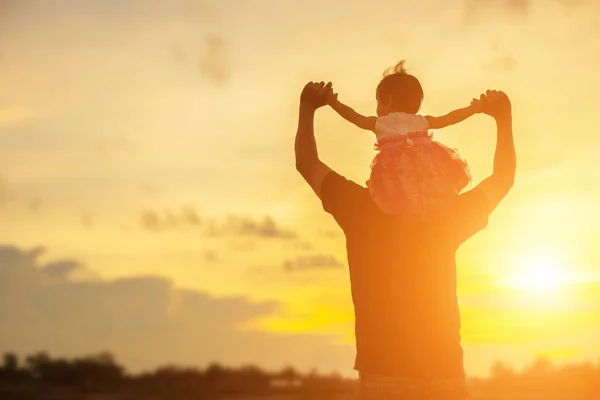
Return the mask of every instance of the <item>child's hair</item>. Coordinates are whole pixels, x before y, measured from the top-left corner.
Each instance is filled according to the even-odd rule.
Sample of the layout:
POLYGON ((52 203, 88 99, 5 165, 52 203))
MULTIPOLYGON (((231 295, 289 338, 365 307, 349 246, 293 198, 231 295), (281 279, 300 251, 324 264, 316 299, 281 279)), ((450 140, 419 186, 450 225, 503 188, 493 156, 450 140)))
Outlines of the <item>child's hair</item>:
POLYGON ((396 66, 389 68, 384 72, 383 77, 377 88, 377 96, 383 101, 387 101, 391 98, 392 105, 395 111, 416 114, 420 109, 424 96, 423 90, 421 85, 417 78, 407 73, 407 71, 404 66, 406 60, 401 60, 396 66))

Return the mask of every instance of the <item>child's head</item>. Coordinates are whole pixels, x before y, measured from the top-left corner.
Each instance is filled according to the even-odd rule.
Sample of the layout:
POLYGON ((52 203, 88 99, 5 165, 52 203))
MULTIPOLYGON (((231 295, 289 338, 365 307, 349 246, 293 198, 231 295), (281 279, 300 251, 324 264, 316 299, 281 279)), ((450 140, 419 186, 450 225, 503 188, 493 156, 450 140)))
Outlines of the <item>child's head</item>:
POLYGON ((377 88, 376 94, 377 100, 377 112, 378 116, 386 115, 393 112, 402 112, 412 114, 416 114, 419 110, 424 97, 423 90, 420 83, 417 78, 407 73, 404 65, 406 60, 402 60, 394 67, 388 69, 384 72, 383 77, 377 88))

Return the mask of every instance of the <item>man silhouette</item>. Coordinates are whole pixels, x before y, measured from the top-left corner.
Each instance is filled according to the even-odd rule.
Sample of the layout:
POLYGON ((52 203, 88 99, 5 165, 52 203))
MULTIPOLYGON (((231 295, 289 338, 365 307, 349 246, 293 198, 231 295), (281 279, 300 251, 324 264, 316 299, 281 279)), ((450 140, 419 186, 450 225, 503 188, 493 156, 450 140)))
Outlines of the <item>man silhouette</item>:
POLYGON ((460 245, 487 225, 488 217, 513 186, 516 162, 512 131, 511 103, 503 92, 488 91, 479 98, 482 112, 493 117, 497 125, 497 141, 492 174, 473 189, 456 197, 451 212, 443 218, 433 222, 411 223, 391 214, 382 213, 370 198, 368 190, 336 173, 319 159, 314 134, 314 115, 316 110, 325 105, 327 95, 332 92, 331 84, 309 82, 301 93, 298 128, 295 141, 296 168, 321 200, 324 210, 332 215, 345 234, 353 303, 355 315, 356 355, 354 367, 359 373, 360 398, 372 400, 385 398, 408 399, 467 399, 460 333, 460 318, 457 298, 455 253, 460 245))

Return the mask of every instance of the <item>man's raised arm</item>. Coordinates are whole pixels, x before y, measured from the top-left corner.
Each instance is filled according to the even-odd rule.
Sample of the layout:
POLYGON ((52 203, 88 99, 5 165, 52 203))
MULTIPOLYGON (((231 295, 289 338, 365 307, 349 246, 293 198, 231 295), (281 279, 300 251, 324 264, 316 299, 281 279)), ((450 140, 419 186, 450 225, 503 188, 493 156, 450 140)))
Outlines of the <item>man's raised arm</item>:
POLYGON ((301 95, 300 103, 298 127, 295 140, 295 153, 296 169, 310 185, 319 198, 321 194, 321 185, 326 175, 332 170, 319 159, 314 132, 314 115, 316 110, 326 104, 327 95, 332 91, 331 82, 326 85, 322 82, 318 83, 310 82, 304 88, 301 95))
POLYGON ((506 195, 512 187, 514 183, 516 168, 516 156, 513 138, 511 102, 505 93, 497 91, 487 91, 485 95, 482 95, 481 99, 473 102, 481 102, 482 111, 491 116, 496 120, 497 128, 497 141, 494 159, 493 171, 491 175, 477 186, 485 194, 490 206, 490 211, 492 211, 506 195))

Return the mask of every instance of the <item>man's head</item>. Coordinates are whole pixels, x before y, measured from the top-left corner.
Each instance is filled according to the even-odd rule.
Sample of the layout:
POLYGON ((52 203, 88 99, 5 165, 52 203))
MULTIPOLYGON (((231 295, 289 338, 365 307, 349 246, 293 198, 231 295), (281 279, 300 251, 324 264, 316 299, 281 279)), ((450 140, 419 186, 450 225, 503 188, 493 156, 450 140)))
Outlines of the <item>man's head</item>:
POLYGON ((383 75, 383 77, 376 90, 377 106, 377 113, 379 117, 394 112, 402 112, 412 114, 416 114, 420 109, 424 96, 423 90, 421 85, 417 78, 407 73, 404 65, 406 60, 402 60, 395 66, 386 70, 383 75))

